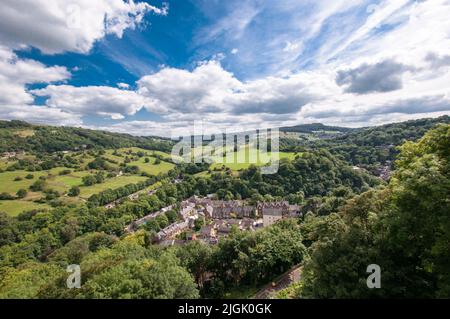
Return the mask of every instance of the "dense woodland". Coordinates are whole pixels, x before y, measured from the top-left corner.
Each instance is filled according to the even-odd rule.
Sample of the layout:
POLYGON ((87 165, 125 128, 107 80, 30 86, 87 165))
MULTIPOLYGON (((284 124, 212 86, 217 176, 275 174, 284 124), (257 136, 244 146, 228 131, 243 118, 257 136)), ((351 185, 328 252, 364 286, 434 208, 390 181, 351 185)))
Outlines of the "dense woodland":
POLYGON ((20 121, 0 121, 0 153, 10 151, 29 151, 41 153, 48 153, 64 151, 78 150, 84 148, 90 149, 95 148, 116 148, 138 146, 147 149, 166 151, 170 151, 172 147, 173 143, 169 140, 153 137, 135 137, 130 135, 91 130, 79 128, 65 127, 37 126, 20 121), (32 130, 33 134, 29 136, 24 136, 19 133, 27 129, 32 130))
MULTIPOLYGON (((303 265, 302 280, 281 292, 279 298, 450 297, 450 173, 450 128, 448 116, 439 119, 408 122, 374 128, 345 131, 334 137, 284 145, 301 154, 292 159, 281 159, 278 174, 261 176, 260 167, 252 166, 237 172, 227 169, 216 171, 210 170, 207 176, 195 175, 209 169, 207 164, 178 165, 163 175, 145 177, 146 181, 94 194, 84 204, 58 205, 48 210, 31 210, 14 217, 0 211, 0 298, 187 298, 241 296, 236 293, 246 289, 254 291, 295 265, 303 265), (134 220, 191 196, 215 193, 218 199, 247 199, 251 202, 285 200, 302 206, 302 218, 285 220, 255 232, 233 231, 229 237, 212 246, 195 241, 183 246, 164 248, 153 245, 154 228, 141 229, 133 234, 124 234, 124 228, 134 220), (379 165, 389 161, 395 161, 393 177, 386 183, 365 169, 354 169, 353 165, 379 165), (375 263, 382 267, 382 289, 366 289, 366 266, 375 263), (66 289, 65 282, 67 277, 66 266, 79 263, 83 272, 81 289, 66 289), (154 194, 140 196, 137 201, 126 200, 108 211, 103 205, 136 192, 157 182, 161 184, 154 194), (178 177, 181 183, 170 182, 178 177)), ((74 150, 84 144, 95 156, 94 169, 107 169, 108 161, 102 160, 101 149, 137 146, 147 149, 170 151, 170 141, 153 138, 136 138, 124 135, 69 128, 34 127, 33 136, 21 137, 13 132, 17 129, 24 130, 28 124, 14 121, 1 123, 1 151, 23 150, 39 154, 50 163, 54 163, 60 151, 74 150)), ((62 156, 57 163, 64 166, 75 165, 62 156)), ((164 224, 175 217, 169 214, 158 221, 164 224)))
POLYGON ((407 141, 416 140, 420 138, 430 129, 438 123, 450 123, 450 116, 443 116, 436 119, 422 119, 390 124, 368 128, 354 129, 347 131, 334 127, 322 127, 323 130, 333 131, 335 134, 330 135, 330 138, 311 141, 306 141, 291 139, 287 139, 283 140, 281 149, 290 151, 301 150, 305 148, 324 148, 333 154, 346 161, 355 165, 365 165, 367 166, 386 163, 386 161, 393 161, 398 153, 397 147, 407 141))

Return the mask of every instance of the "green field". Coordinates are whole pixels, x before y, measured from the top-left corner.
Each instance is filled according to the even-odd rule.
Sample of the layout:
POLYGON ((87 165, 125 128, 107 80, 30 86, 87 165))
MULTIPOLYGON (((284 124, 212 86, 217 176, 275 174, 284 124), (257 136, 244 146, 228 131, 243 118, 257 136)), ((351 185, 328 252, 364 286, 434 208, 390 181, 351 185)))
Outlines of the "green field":
MULTIPOLYGON (((121 156, 113 155, 114 151, 115 150, 106 150, 105 154, 103 156, 104 158, 109 159, 118 163, 124 162, 125 156, 121 156)), ((119 152, 118 153, 122 155, 124 153, 119 152)))
POLYGON ((83 171, 79 172, 73 172, 67 175, 54 175, 48 178, 47 181, 49 187, 59 192, 67 192, 71 187, 76 186, 81 186, 82 184, 82 177, 86 176, 91 174, 93 172, 86 171, 83 171))
POLYGON ((126 148, 122 148, 118 149, 118 151, 119 153, 128 155, 128 153, 133 154, 131 153, 143 152, 148 154, 149 156, 153 152, 152 150, 148 150, 137 147, 130 147, 126 148))
POLYGON ((88 164, 95 159, 94 157, 85 153, 82 153, 82 154, 75 156, 75 158, 83 162, 82 163, 80 166, 82 169, 86 169, 88 164))
POLYGON ((21 170, 9 172, 0 173, 0 193, 4 192, 14 194, 20 189, 28 190, 31 184, 38 180, 40 176, 45 176, 47 177, 46 181, 49 188, 53 189, 59 192, 66 192, 73 186, 80 186, 82 183, 82 177, 90 174, 90 171, 73 172, 67 175, 59 175, 59 172, 68 169, 63 167, 58 167, 47 171, 42 171, 30 172, 21 170), (31 173, 34 177, 29 180, 24 177, 31 173), (21 177, 22 181, 13 181, 17 177, 21 177))
POLYGON ((9 161, 5 159, 1 159, 0 162, 0 169, 4 169, 2 170, 6 169, 6 168, 14 163, 14 161, 9 161))
POLYGON ((276 161, 285 158, 292 160, 300 153, 280 152, 270 152, 264 155, 260 155, 255 148, 244 147, 237 151, 238 152, 233 152, 232 156, 228 153, 225 158, 217 157, 212 157, 215 163, 211 164, 211 169, 215 169, 220 168, 223 166, 227 167, 235 171, 248 168, 250 165, 263 166, 268 165, 272 161, 276 161), (229 155, 233 159, 229 161, 229 155), (220 163, 221 160, 225 163, 220 163))
POLYGON ((156 165, 154 164, 156 159, 152 157, 148 157, 150 161, 149 163, 145 163, 145 157, 143 157, 136 161, 129 163, 130 166, 135 166, 139 167, 140 171, 145 172, 152 175, 157 175, 161 173, 166 173, 172 169, 173 169, 175 165, 174 164, 163 161, 156 165))
POLYGON ((25 211, 33 210, 34 209, 48 209, 49 207, 48 205, 35 203, 30 201, 18 200, 7 200, 5 201, 0 201, 0 212, 4 212, 11 216, 15 216, 25 211))
POLYGON ((113 189, 118 188, 124 186, 128 184, 135 184, 139 182, 144 181, 148 178, 140 176, 131 176, 125 175, 123 176, 116 177, 108 179, 104 182, 100 184, 96 184, 91 186, 86 187, 84 186, 80 188, 81 194, 80 192, 80 197, 86 199, 95 194, 97 194, 108 189, 113 189))
POLYGON ((122 148, 118 150, 119 153, 127 155, 128 154, 125 154, 130 152, 135 154, 138 152, 142 152, 146 154, 147 154, 147 156, 159 155, 160 156, 163 158, 171 158, 171 154, 160 151, 154 150, 148 150, 137 147, 131 147, 129 148, 122 148))
POLYGON ((7 172, 0 173, 0 193, 4 192, 14 194, 20 189, 24 189, 28 190, 29 186, 35 182, 40 176, 46 176, 47 172, 45 171, 31 172, 21 170, 17 171, 7 172), (29 174, 35 175, 33 179, 25 179, 25 176, 29 174), (16 177, 20 177, 23 179, 20 181, 13 181, 16 177))
POLYGON ((126 156, 130 156, 139 152, 146 154, 144 157, 140 157, 138 160, 128 163, 129 166, 135 166, 139 167, 140 171, 145 172, 152 175, 157 175, 161 173, 166 173, 172 169, 173 169, 175 165, 171 163, 163 161, 157 165, 154 164, 156 159, 151 156, 158 155, 164 158, 170 158, 170 154, 159 151, 148 150, 136 147, 131 147, 129 148, 122 148, 116 151, 122 156, 113 155, 114 150, 107 150, 105 155, 102 155, 106 158, 115 161, 119 163, 124 162, 126 156), (145 158, 149 158, 150 162, 145 164, 145 158))
POLYGON ((171 158, 171 154, 159 151, 149 151, 151 152, 150 155, 158 155, 164 158, 169 159, 171 158))

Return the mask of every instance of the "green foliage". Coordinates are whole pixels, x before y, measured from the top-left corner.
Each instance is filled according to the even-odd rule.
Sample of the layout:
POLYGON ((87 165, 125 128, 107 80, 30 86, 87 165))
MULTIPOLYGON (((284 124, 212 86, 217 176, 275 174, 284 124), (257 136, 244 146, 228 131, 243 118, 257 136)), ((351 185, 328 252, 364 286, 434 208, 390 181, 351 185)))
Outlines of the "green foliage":
POLYGON ((151 299, 165 299, 180 298, 189 299, 198 297, 198 291, 192 278, 186 270, 179 265, 179 260, 173 253, 161 251, 153 248, 148 249, 136 243, 130 242, 120 242, 109 248, 103 248, 94 253, 86 255, 81 261, 80 266, 83 271, 83 283, 81 289, 75 289, 69 290, 62 286, 62 280, 57 280, 48 286, 39 296, 45 298, 61 297, 68 298, 78 298, 151 299))
MULTIPOLYGON (((34 209, 12 217, 0 212, 0 298, 198 298, 200 292, 203 297, 225 297, 235 291, 252 290, 268 282, 293 266, 304 262, 302 281, 279 295, 285 297, 346 298, 403 297, 449 298, 450 294, 449 260, 450 232, 450 144, 450 125, 442 125, 432 130, 416 143, 407 142, 398 150, 377 147, 389 143, 396 145, 423 135, 422 126, 431 127, 437 120, 385 126, 386 136, 379 129, 353 130, 331 140, 317 142, 318 148, 313 150, 304 149, 294 159, 281 159, 278 174, 262 175, 259 167, 251 166, 234 175, 231 171, 216 171, 206 178, 191 175, 207 170, 208 164, 182 164, 164 175, 152 177, 143 182, 105 191, 90 197, 87 203, 74 206, 67 205, 46 211, 34 209), (221 199, 248 199, 252 203, 285 199, 301 206, 305 215, 300 223, 296 220, 286 220, 256 232, 232 231, 229 237, 213 247, 196 241, 183 246, 162 249, 152 244, 155 233, 178 220, 177 210, 169 211, 150 221, 133 235, 125 235, 124 230, 132 221, 194 195, 203 196, 214 192, 221 199), (386 187, 363 170, 356 170, 347 164, 380 162, 398 157, 395 174, 386 187), (81 289, 67 289, 65 267, 72 263, 81 264, 83 281, 81 289), (374 262, 382 268, 382 289, 366 289, 366 267, 374 262), (148 187, 157 183, 159 188, 154 195, 146 195, 148 187), (144 189, 138 199, 131 201, 126 197, 144 189), (119 204, 108 211, 101 206, 115 201, 119 204)), ((85 164, 102 172, 88 177, 94 184, 102 182, 107 168, 117 170, 119 163, 105 160, 108 154, 100 149, 107 147, 130 146, 170 145, 168 141, 68 128, 32 127, 35 135, 24 138, 9 135, 10 125, 22 127, 23 123, 0 122, 0 149, 22 149, 36 152, 36 159, 20 160, 8 167, 13 178, 17 169, 33 171, 58 167, 62 163, 76 173, 82 161, 77 155, 90 153, 85 164), (71 156, 44 153, 85 147, 88 151, 71 156)), ((63 192, 53 184, 54 171, 48 177, 46 172, 30 186, 30 190, 43 193, 46 200, 57 206, 69 198, 59 197, 63 192)), ((130 152, 128 160, 132 162, 141 157, 144 163, 145 151, 130 152)), ((20 201, 13 196, 14 192, 0 194, 0 199, 20 201)), ((80 189, 76 185, 68 191, 68 196, 78 196, 80 189)), ((16 197, 26 196, 26 190, 21 188, 16 197)), ((204 221, 199 219, 195 226, 200 229, 204 221)))
POLYGON ((1 192, 3 193, 0 193, 0 200, 13 200, 14 198, 15 197, 10 194, 5 192, 1 192))
POLYGON ((160 229, 166 228, 169 224, 169 221, 166 215, 165 214, 161 214, 156 217, 155 220, 158 225, 160 229))
POLYGON ((16 194, 16 196, 20 199, 25 198, 27 194, 27 191, 24 189, 19 189, 16 194))
POLYGON ((75 186, 71 187, 71 188, 68 193, 68 196, 73 197, 75 197, 79 195, 80 193, 80 188, 78 186, 75 186))
POLYGON ((213 252, 213 248, 211 246, 198 241, 193 241, 184 246, 175 248, 177 257, 180 259, 181 265, 185 266, 194 277, 197 284, 202 289, 207 278, 208 272, 210 268, 210 264, 213 252))
POLYGON ((46 186, 46 184, 45 180, 40 179, 38 180, 37 180, 29 187, 31 191, 35 192, 42 191, 43 191, 46 186))
POLYGON ((210 270, 214 275, 214 280, 213 287, 214 295, 218 293, 216 289, 219 287, 219 295, 223 294, 225 289, 245 284, 258 285, 264 284, 302 261, 306 254, 306 249, 302 242, 302 237, 300 233, 298 224, 293 220, 286 220, 259 231, 253 232, 243 232, 235 231, 226 240, 219 242, 218 248, 214 252, 211 259, 210 270))
POLYGON ((199 217, 199 218, 195 220, 194 225, 194 227, 195 231, 199 231, 205 224, 205 219, 203 217, 199 217))
POLYGON ((96 149, 100 148, 105 149, 128 147, 134 146, 149 149, 158 150, 167 152, 171 150, 173 142, 165 139, 152 137, 135 137, 130 135, 100 131, 89 130, 80 128, 64 127, 38 126, 31 125, 23 122, 19 123, 14 122, 0 121, 0 152, 24 150, 28 152, 49 153, 65 151, 75 151, 85 149, 96 149), (33 135, 24 137, 13 133, 12 128, 16 129, 21 128, 33 129, 33 135))
POLYGON ((177 221, 178 217, 178 215, 176 211, 174 210, 170 210, 166 212, 165 213, 165 214, 169 222, 169 224, 175 223, 177 221))
POLYGON ((408 142, 402 147, 397 164, 397 169, 387 189, 368 192, 350 201, 342 210, 340 215, 333 215, 317 220, 310 218, 305 221, 306 236, 311 243, 311 259, 306 263, 303 275, 303 285, 299 292, 300 297, 331 298, 358 298, 377 297, 446 298, 450 297, 449 257, 450 231, 450 125, 441 125, 428 133, 417 143, 408 142), (369 264, 379 264, 382 270, 382 289, 367 289, 365 281, 367 275, 365 271, 369 264))

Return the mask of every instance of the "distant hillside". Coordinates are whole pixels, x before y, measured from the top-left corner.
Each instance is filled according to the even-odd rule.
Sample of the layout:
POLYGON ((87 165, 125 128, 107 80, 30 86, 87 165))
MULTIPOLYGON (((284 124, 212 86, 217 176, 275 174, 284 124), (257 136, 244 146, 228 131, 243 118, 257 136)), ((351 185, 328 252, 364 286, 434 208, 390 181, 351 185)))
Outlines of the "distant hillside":
POLYGON ((355 129, 350 128, 333 126, 329 126, 319 123, 313 123, 311 124, 303 124, 295 126, 289 127, 284 127, 280 128, 280 131, 285 132, 311 133, 317 132, 320 131, 339 132, 344 133, 351 131, 355 129))
POLYGON ((343 142, 355 144, 361 146, 399 145, 408 140, 416 140, 420 138, 429 130, 439 123, 450 124, 450 117, 446 115, 436 118, 428 118, 388 124, 384 125, 359 129, 351 131, 347 134, 335 137, 334 142, 343 142))
POLYGON ((165 151, 170 151, 174 142, 167 139, 158 137, 136 137, 132 135, 70 127, 60 127, 33 125, 20 121, 0 121, 0 152, 15 151, 40 152, 50 152, 76 150, 84 148, 88 149, 97 148, 111 148, 130 147, 135 146, 150 149, 165 151))
MULTIPOLYGON (((321 147, 326 148, 332 152, 340 155, 348 161, 354 164, 371 164, 375 162, 382 162, 392 159, 396 151, 393 147, 399 145, 408 140, 416 140, 421 137, 431 128, 440 123, 450 123, 450 116, 444 116, 433 119, 422 119, 373 127, 356 129, 324 125, 320 123, 306 124, 280 128, 283 133, 301 133, 310 135, 291 138, 281 138, 280 149, 287 151, 294 151, 302 147, 321 147)), ((51 152, 73 150, 84 148, 115 148, 135 146, 150 149, 165 151, 170 151, 174 142, 168 139, 160 137, 140 137, 124 134, 70 127, 59 127, 34 125, 21 121, 0 121, 0 152, 14 151, 51 152)))
POLYGON ((387 124, 380 126, 360 129, 344 134, 340 135, 328 140, 320 140, 311 145, 314 147, 322 147, 327 149, 334 154, 339 155, 347 161, 355 165, 370 165, 380 163, 382 164, 388 161, 393 161, 398 151, 397 147, 407 141, 415 141, 424 136, 426 132, 440 124, 450 124, 450 116, 443 116, 438 118, 413 120, 404 122, 387 124))

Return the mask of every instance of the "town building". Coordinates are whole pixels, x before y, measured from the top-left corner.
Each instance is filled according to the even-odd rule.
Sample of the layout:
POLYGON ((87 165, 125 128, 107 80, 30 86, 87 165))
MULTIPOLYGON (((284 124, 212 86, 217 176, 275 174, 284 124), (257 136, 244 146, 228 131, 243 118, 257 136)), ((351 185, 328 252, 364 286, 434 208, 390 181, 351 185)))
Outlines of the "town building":
POLYGON ((286 218, 298 216, 300 212, 300 207, 297 205, 291 205, 286 200, 281 202, 264 202, 258 203, 257 208, 258 214, 263 216, 263 223, 264 227, 270 226, 275 223, 279 220, 286 218))

